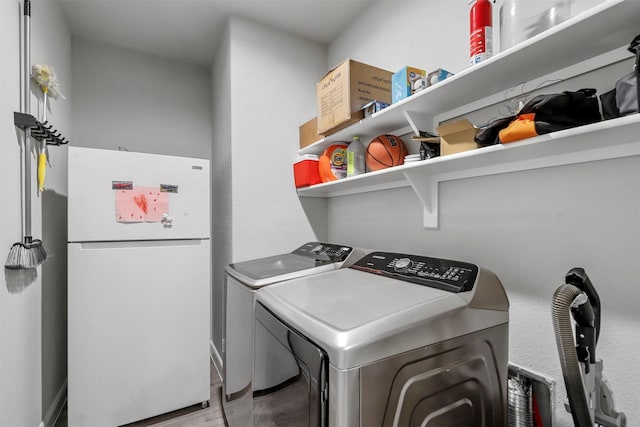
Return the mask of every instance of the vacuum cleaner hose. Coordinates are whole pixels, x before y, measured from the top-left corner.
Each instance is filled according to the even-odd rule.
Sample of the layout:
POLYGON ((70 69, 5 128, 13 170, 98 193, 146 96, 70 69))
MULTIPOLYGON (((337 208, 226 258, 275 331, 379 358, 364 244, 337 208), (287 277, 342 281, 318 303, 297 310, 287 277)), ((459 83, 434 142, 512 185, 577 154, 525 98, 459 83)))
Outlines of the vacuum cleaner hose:
POLYGON ((552 303, 552 317, 555 336, 565 385, 575 427, 593 427, 590 410, 582 381, 582 377, 575 347, 570 316, 570 307, 576 297, 583 293, 575 286, 566 284, 559 287, 554 293, 552 303))

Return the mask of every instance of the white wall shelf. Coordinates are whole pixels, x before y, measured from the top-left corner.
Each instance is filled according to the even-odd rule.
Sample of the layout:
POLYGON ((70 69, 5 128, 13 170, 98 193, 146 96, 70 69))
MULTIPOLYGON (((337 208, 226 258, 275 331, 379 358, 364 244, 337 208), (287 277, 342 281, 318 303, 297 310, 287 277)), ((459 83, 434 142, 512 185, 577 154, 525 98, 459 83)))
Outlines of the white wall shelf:
POLYGON ((336 181, 329 182, 299 189, 297 194, 302 197, 333 197, 400 187, 411 186, 424 205, 424 228, 438 228, 438 184, 445 181, 505 173, 640 155, 640 115, 629 116, 556 132, 508 144, 500 144, 469 151, 407 164, 336 181))
MULTIPOLYGON (((332 142, 349 140, 354 133, 365 139, 407 127, 409 120, 419 125, 432 124, 435 116, 442 112, 475 102, 530 80, 535 79, 617 49, 628 44, 638 32, 638 20, 640 16, 640 0, 610 0, 487 60, 366 118, 299 151, 298 154, 319 153, 332 142)), ((299 197, 332 197, 408 186, 412 187, 424 206, 424 228, 438 228, 438 184, 445 181, 640 155, 640 114, 543 135, 509 144, 492 146, 456 154, 403 165, 350 178, 316 185, 298 190, 299 197)))
POLYGON ((640 0, 609 0, 498 54, 486 61, 468 68, 445 80, 318 141, 298 151, 299 154, 320 153, 328 146, 339 141, 351 141, 352 135, 359 135, 364 142, 380 134, 392 132, 408 126, 405 114, 410 114, 414 122, 427 130, 431 127, 435 115, 482 99, 536 78, 546 75, 627 45, 639 31, 640 0))

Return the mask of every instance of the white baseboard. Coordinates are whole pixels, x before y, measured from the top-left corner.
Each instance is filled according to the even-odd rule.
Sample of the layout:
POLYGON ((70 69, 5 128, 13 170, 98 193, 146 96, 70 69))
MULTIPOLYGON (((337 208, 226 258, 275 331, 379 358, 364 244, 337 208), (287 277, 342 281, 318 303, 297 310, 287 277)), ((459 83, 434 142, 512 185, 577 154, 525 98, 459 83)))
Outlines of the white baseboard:
POLYGON ((40 425, 40 427, 54 427, 56 422, 62 411, 66 402, 67 394, 67 380, 65 379, 64 383, 63 383, 46 413, 44 419, 40 425))

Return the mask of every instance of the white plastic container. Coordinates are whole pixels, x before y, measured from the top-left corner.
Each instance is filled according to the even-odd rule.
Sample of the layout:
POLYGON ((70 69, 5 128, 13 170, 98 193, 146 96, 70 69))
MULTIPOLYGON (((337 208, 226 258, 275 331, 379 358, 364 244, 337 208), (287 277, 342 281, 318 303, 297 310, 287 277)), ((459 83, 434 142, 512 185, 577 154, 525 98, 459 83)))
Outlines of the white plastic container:
POLYGON ((499 10, 499 14, 500 50, 503 51, 524 41, 568 19, 572 14, 572 4, 575 0, 502 0, 498 2, 499 10))
POLYGON ((366 172, 365 167, 365 149, 363 145, 360 141, 359 136, 354 136, 352 140, 347 149, 347 177, 357 176, 366 172))

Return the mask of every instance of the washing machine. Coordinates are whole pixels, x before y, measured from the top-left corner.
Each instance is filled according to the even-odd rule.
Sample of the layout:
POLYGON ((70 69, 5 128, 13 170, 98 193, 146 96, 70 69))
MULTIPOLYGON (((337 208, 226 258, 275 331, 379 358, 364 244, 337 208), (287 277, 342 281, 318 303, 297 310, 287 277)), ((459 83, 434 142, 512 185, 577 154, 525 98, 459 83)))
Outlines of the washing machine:
POLYGON ((399 253, 371 252, 348 268, 297 279, 261 289, 256 293, 255 324, 270 339, 269 348, 279 348, 277 353, 256 342, 255 353, 270 352, 270 359, 255 359, 254 375, 258 376, 276 366, 287 367, 290 377, 253 390, 254 426, 368 427, 373 426, 418 426, 431 427, 476 426, 492 427, 506 425, 508 358, 508 298, 496 275, 471 263, 399 253))
MULTIPOLYGON (((253 260, 229 264, 225 269, 225 316, 222 356, 223 360, 223 407, 227 421, 230 426, 249 427, 253 421, 252 408, 252 374, 254 359, 254 297, 256 290, 272 284, 299 277, 330 271, 351 265, 363 255, 363 251, 344 245, 316 242, 308 242, 291 252, 253 260)), ((266 382, 272 382, 281 375, 275 368, 256 376, 253 383, 259 386, 266 382)), ((270 344, 264 340, 259 331, 255 338, 261 347, 268 348, 270 344)), ((266 351, 256 356, 259 360, 266 351)))

